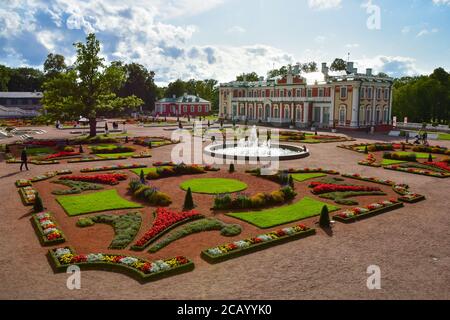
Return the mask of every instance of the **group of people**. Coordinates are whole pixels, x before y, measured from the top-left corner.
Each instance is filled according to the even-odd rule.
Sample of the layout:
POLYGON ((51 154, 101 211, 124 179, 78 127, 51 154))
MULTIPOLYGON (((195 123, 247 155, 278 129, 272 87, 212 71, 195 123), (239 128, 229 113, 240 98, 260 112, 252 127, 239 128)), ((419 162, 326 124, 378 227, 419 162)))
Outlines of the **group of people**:
MULTIPOLYGON (((419 133, 414 136, 415 142, 414 140, 414 144, 419 144, 428 145, 428 135, 426 131, 420 131, 419 133)), ((405 135, 406 143, 409 143, 410 133, 407 131, 405 135)))

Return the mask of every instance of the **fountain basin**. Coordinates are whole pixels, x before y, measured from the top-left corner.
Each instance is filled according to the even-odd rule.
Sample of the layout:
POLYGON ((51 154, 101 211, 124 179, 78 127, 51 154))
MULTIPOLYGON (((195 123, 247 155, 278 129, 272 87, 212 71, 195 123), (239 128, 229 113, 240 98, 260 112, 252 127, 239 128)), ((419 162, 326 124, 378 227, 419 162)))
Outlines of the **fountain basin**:
POLYGON ((212 157, 225 159, 249 161, 266 161, 275 160, 284 161, 304 158, 309 156, 310 154, 308 149, 305 150, 301 147, 286 144, 282 144, 275 146, 270 146, 270 153, 267 148, 263 148, 259 147, 255 148, 247 147, 243 147, 236 143, 227 142, 226 144, 213 144, 204 148, 204 153, 212 157))

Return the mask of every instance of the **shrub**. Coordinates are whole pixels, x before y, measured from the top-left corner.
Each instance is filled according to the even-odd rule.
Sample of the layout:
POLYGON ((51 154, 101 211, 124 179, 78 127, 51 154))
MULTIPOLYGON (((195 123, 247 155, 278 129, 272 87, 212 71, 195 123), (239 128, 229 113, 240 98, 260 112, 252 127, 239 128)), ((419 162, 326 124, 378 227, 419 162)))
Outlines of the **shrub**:
POLYGON ((190 187, 189 187, 186 193, 183 208, 185 210, 192 210, 195 206, 193 200, 191 189, 190 187))
POLYGON ((428 162, 433 162, 433 158, 431 154, 431 152, 428 157, 428 162))
POLYGON ((74 152, 75 151, 73 147, 69 146, 65 146, 63 150, 63 151, 68 152, 74 152))
POLYGON ((145 184, 145 175, 143 170, 141 170, 140 173, 140 182, 143 184, 145 184))
POLYGON ((147 201, 150 205, 159 206, 169 206, 172 202, 170 196, 164 193, 159 191, 156 189, 146 185, 143 185, 138 179, 134 179, 129 183, 128 190, 136 197, 147 201))
POLYGON ((258 193, 250 197, 251 205, 254 208, 259 208, 264 206, 265 204, 266 206, 266 196, 262 193, 258 193))
POLYGON ((295 185, 294 180, 292 176, 293 175, 289 175, 289 187, 293 190, 295 189, 295 185))
POLYGON ((294 191, 291 187, 288 186, 281 189, 280 190, 283 194, 285 200, 288 201, 294 199, 297 194, 294 191))
POLYGON ((272 202, 277 204, 279 203, 283 203, 285 201, 285 197, 283 192, 279 190, 275 191, 274 191, 270 194, 272 202))
POLYGON ((330 220, 328 208, 326 205, 324 206, 323 207, 320 215, 319 224, 322 227, 326 227, 326 228, 330 227, 330 220))
POLYGON ((379 151, 393 151, 394 149, 392 144, 373 144, 368 146, 368 151, 372 152, 379 151))
POLYGON ((232 200, 231 196, 228 194, 224 194, 226 195, 217 195, 214 199, 214 204, 213 208, 219 210, 223 209, 227 209, 231 208, 232 200))
POLYGON ((229 173, 231 173, 235 172, 235 167, 233 163, 231 163, 229 167, 229 173))
POLYGON ((364 153, 367 154, 368 154, 368 147, 369 146, 365 145, 364 153))
POLYGON ((91 226, 95 224, 95 223, 91 218, 87 217, 88 218, 80 218, 77 222, 76 224, 77 226, 82 228, 91 226))
POLYGON ((154 192, 147 198, 150 205, 158 206, 162 207, 169 206, 172 202, 170 196, 162 192, 155 190, 155 192, 154 192))
POLYGON ((108 148, 96 147, 92 147, 91 150, 93 154, 102 154, 119 153, 123 153, 134 152, 135 150, 135 148, 127 146, 117 146, 114 148, 108 148))
POLYGON ((44 207, 42 199, 38 193, 36 193, 35 200, 33 206, 33 211, 37 213, 44 211, 44 207))

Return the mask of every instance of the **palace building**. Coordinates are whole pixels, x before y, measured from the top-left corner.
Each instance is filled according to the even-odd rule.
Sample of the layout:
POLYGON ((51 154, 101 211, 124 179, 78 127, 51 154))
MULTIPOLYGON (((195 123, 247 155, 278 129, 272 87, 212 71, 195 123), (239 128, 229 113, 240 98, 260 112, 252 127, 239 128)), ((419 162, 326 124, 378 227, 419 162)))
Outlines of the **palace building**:
POLYGON ((166 116, 204 116, 208 115, 211 110, 211 103, 208 101, 197 96, 185 94, 181 97, 165 98, 156 101, 155 106, 155 113, 159 115, 166 116))
POLYGON ((237 81, 221 84, 219 95, 219 110, 220 116, 225 118, 251 122, 271 124, 275 126, 286 126, 293 125, 300 128, 309 128, 313 126, 320 128, 339 128, 356 130, 373 126, 377 132, 391 129, 392 109, 392 92, 393 78, 374 76, 371 69, 367 69, 364 74, 359 73, 352 62, 348 62, 346 71, 340 72, 330 72, 326 62, 322 64, 321 72, 301 73, 298 65, 289 69, 287 75, 264 80, 263 78, 256 82, 242 81, 237 81))

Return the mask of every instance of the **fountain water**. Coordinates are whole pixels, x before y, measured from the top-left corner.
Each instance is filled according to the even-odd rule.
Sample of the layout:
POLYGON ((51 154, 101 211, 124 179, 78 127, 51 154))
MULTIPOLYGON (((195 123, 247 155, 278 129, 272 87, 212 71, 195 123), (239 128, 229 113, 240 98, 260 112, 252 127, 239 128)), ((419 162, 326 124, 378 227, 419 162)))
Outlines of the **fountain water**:
POLYGON ((274 145, 270 139, 260 141, 258 137, 258 132, 256 126, 252 126, 249 137, 241 139, 236 143, 216 144, 211 145, 205 148, 205 153, 206 153, 214 157, 218 157, 236 159, 243 159, 247 160, 254 159, 273 159, 277 158, 280 160, 291 160, 305 157, 309 155, 309 150, 305 150, 301 147, 290 145, 274 145))

